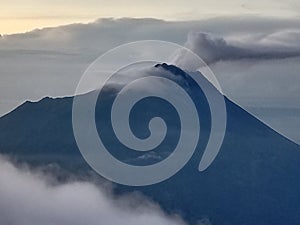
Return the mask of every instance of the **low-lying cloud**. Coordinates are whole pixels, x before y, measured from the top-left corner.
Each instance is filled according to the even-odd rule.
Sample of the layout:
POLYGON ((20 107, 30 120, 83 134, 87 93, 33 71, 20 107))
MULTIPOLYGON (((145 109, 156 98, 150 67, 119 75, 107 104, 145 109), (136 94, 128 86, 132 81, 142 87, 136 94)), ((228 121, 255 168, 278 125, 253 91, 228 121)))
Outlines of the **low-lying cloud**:
POLYGON ((8 161, 0 157, 0 224, 19 225, 98 225, 114 225, 118 224, 127 225, 186 225, 177 215, 168 215, 161 210, 159 206, 140 196, 132 195, 117 197, 112 194, 108 189, 89 182, 76 182, 61 184, 51 184, 50 179, 41 173, 33 172, 25 168, 18 168, 8 161))

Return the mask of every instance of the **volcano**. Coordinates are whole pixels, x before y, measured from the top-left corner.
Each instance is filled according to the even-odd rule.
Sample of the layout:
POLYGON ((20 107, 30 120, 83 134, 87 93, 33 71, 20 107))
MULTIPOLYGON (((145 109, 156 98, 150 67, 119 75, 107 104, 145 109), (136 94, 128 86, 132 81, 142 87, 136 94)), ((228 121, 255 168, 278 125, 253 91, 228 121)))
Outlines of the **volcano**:
MULTIPOLYGON (((207 219, 213 224, 220 225, 298 225, 300 220, 300 146, 290 141, 276 132, 230 100, 224 97, 227 111, 227 129, 222 146, 216 158, 207 170, 200 173, 197 169, 211 130, 211 118, 209 106, 204 94, 191 78, 188 73, 173 65, 159 64, 150 69, 157 76, 165 76, 175 81, 185 89, 195 103, 200 115, 201 135, 197 148, 190 161, 174 176, 162 182, 148 186, 134 187, 116 184, 116 193, 140 192, 157 202, 168 212, 177 213, 191 224, 197 224, 200 220, 207 219)), ((0 149, 1 153, 33 166, 56 165, 74 175, 82 176, 92 170, 82 157, 78 148, 73 134, 72 123, 72 107, 73 97, 57 98, 45 98, 38 102, 26 102, 10 113, 0 118, 0 149)), ((121 146, 113 133, 107 108, 110 108, 115 97, 123 85, 110 85, 101 91, 100 96, 97 101, 95 118, 99 135, 107 136, 105 144, 112 147, 112 155, 121 160, 136 165, 152 164, 169 156, 180 134, 180 125, 177 114, 172 106, 161 100, 149 98, 140 103, 132 110, 132 114, 136 119, 136 123, 133 127, 133 133, 140 138, 145 138, 150 134, 145 122, 155 116, 163 117, 168 127, 168 133, 166 137, 172 141, 163 143, 154 150, 148 153, 147 157, 141 157, 142 153, 120 150, 121 146)), ((204 85, 208 86, 211 91, 222 94, 199 73, 204 85)), ((80 96, 88 99, 90 93, 80 96)))

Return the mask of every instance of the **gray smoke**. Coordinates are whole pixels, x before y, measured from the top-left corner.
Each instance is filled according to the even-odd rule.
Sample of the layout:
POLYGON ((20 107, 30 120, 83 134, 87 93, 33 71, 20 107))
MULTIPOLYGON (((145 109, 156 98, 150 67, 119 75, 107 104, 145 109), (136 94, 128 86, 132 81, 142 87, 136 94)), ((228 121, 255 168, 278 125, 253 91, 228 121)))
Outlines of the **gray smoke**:
MULTIPOLYGON (((216 63, 220 61, 247 60, 271 60, 291 58, 300 56, 300 31, 295 32, 282 32, 270 34, 269 36, 258 39, 246 40, 242 38, 238 40, 231 40, 208 33, 196 32, 189 33, 185 46, 196 54, 208 64, 216 63)), ((183 67, 190 64, 190 58, 186 57, 186 52, 181 50, 181 53, 177 55, 175 62, 183 67)), ((194 67, 189 69, 195 69, 194 67)))
POLYGON ((144 198, 133 195, 118 197, 114 196, 111 191, 88 182, 76 182, 54 185, 47 181, 51 180, 41 173, 33 172, 25 168, 17 168, 10 162, 0 157, 0 225, 83 225, 112 225, 116 224, 129 225, 182 225, 186 224, 176 215, 168 215, 163 212, 160 207, 144 198))

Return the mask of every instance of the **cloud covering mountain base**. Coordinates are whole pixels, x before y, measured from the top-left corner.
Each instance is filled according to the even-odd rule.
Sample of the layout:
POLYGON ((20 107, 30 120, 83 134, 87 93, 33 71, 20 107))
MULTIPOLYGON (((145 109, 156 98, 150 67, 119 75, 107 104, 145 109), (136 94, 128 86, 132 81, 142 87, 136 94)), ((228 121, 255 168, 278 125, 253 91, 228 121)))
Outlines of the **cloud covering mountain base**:
POLYGON ((9 161, 1 157, 0 162, 0 224, 19 225, 80 225, 84 224, 89 225, 113 225, 117 224, 128 225, 186 225, 177 215, 167 215, 161 210, 159 206, 138 195, 131 195, 119 197, 112 195, 111 190, 112 189, 101 187, 90 182, 74 182, 62 184, 54 184, 48 181, 53 179, 40 172, 34 172, 24 168, 17 168, 9 161))

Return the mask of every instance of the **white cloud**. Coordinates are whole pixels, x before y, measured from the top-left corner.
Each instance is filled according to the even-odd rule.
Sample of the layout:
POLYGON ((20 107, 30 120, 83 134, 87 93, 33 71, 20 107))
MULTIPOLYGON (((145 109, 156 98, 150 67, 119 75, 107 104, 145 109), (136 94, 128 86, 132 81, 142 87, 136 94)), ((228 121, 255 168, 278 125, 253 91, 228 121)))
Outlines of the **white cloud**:
POLYGON ((45 177, 42 173, 33 172, 23 167, 17 168, 7 160, 0 158, 0 224, 21 225, 80 225, 84 224, 89 225, 113 225, 117 224, 128 225, 182 225, 186 224, 176 215, 167 215, 155 204, 140 196, 134 195, 123 196, 119 197, 112 195, 111 190, 88 182, 76 182, 61 184, 54 184, 49 177, 45 177))

